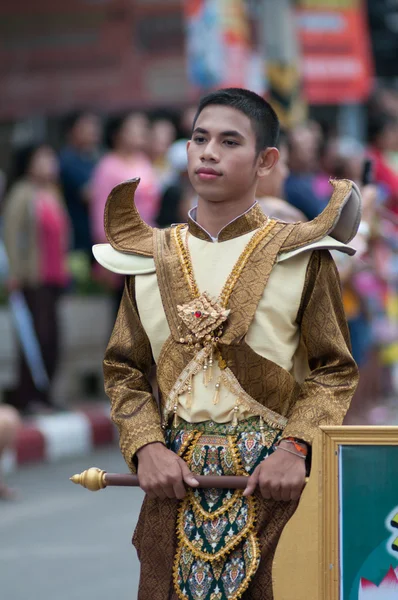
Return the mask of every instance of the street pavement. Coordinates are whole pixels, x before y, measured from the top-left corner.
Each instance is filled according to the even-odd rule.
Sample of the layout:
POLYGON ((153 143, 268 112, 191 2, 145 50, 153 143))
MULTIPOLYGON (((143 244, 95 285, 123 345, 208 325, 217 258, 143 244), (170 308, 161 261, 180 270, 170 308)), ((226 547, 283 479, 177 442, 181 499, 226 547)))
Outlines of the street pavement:
POLYGON ((22 468, 7 478, 7 482, 18 491, 18 500, 12 503, 0 502, 0 600, 99 600, 136 600, 139 570, 135 549, 131 544, 131 538, 138 516, 143 496, 141 490, 134 488, 110 488, 93 493, 69 482, 69 477, 91 466, 97 466, 109 472, 126 472, 127 468, 117 448, 100 449, 87 457, 71 459, 57 464, 22 468))

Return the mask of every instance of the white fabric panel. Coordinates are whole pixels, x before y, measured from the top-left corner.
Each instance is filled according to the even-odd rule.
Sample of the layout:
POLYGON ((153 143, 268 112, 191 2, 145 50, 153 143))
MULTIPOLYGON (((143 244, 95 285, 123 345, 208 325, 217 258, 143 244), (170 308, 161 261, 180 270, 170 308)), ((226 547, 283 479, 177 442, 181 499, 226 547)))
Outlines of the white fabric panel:
POLYGON ((116 250, 109 244, 98 244, 93 246, 92 250, 95 258, 100 265, 109 270, 115 273, 125 275, 134 275, 139 273, 143 274, 155 272, 155 264, 153 258, 130 254, 123 253, 116 250))

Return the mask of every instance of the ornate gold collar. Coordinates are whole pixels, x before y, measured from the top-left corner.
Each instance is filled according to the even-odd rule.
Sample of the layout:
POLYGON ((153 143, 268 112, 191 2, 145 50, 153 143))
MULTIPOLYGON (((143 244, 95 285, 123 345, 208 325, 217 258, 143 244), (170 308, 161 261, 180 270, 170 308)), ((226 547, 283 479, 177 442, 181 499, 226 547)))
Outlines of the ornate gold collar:
MULTIPOLYGON (((220 242, 228 241, 260 228, 267 222, 267 217, 262 211, 257 201, 250 209, 226 225, 219 233, 217 237, 217 241, 220 242)), ((196 213, 196 209, 192 209, 188 215, 188 227, 190 234, 197 238, 207 241, 212 242, 214 241, 211 235, 197 223, 195 219, 196 213)))

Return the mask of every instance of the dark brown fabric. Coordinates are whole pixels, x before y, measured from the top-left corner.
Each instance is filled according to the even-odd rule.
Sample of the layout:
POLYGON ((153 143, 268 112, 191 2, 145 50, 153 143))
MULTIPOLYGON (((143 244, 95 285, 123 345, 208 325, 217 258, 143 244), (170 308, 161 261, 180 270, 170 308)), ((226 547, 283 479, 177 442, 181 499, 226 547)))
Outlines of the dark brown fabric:
POLYGON ((259 538, 261 551, 261 558, 259 567, 246 593, 242 596, 242 600, 274 600, 272 585, 272 567, 275 553, 279 539, 285 526, 296 510, 298 502, 290 502, 286 503, 267 500, 263 500, 259 494, 257 494, 259 508, 256 528, 259 534, 259 538))
POLYGON ((168 600, 173 592, 172 576, 174 557, 177 544, 176 529, 177 512, 179 501, 170 499, 162 500, 156 499, 152 500, 146 497, 143 504, 137 526, 133 537, 133 541, 141 566, 139 588, 137 600, 168 600))
MULTIPOLYGON (((175 552, 177 544, 176 531, 176 522, 178 506, 178 501, 172 500, 151 500, 145 498, 136 530, 133 537, 133 543, 136 548, 141 567, 138 600, 175 600, 175 594, 173 590, 172 573, 175 552)), ((297 503, 293 502, 286 503, 264 500, 257 493, 258 505, 258 512, 256 529, 259 536, 261 552, 261 560, 259 568, 243 598, 247 600, 273 600, 272 585, 272 564, 278 541, 285 526, 297 508, 297 503)))

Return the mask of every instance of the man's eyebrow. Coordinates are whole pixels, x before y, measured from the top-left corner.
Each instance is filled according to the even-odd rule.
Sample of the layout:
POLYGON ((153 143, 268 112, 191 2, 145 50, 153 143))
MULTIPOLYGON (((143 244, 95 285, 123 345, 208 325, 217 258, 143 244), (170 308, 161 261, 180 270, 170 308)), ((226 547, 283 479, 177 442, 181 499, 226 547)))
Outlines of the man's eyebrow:
MULTIPOLYGON (((226 137, 235 137, 239 138, 244 139, 244 136, 239 131, 235 130, 229 130, 221 132, 220 132, 219 136, 226 137)), ((210 132, 209 131, 200 127, 198 127, 192 132, 195 133, 207 134, 210 132)))
POLYGON ((194 133, 198 133, 207 134, 210 133, 206 130, 202 128, 198 127, 192 132, 194 133))
POLYGON ((222 131, 220 135, 224 137, 237 137, 242 139, 245 137, 239 131, 235 130, 229 130, 227 131, 222 131))

